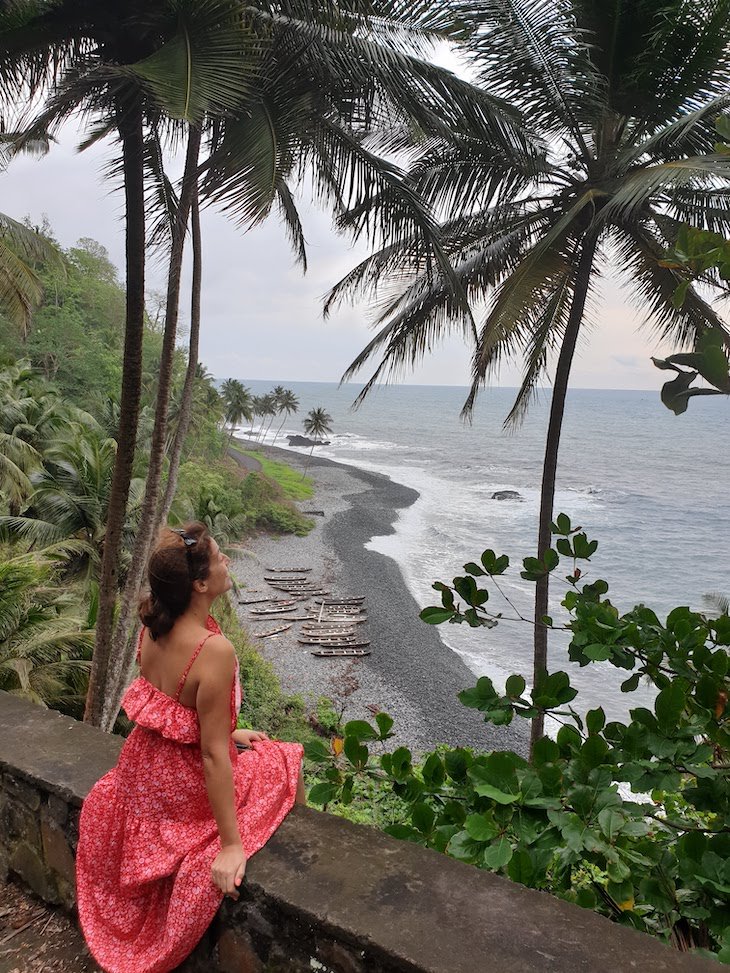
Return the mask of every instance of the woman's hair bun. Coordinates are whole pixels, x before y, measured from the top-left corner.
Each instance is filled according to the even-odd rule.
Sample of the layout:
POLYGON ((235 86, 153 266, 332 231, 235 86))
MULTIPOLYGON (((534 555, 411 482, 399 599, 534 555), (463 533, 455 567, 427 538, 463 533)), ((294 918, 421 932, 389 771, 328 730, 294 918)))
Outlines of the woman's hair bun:
POLYGON ((188 608, 192 596, 194 580, 206 580, 210 569, 210 536, 205 525, 199 522, 192 522, 181 528, 162 528, 147 564, 148 590, 142 597, 139 606, 139 616, 143 625, 147 627, 153 640, 169 633, 177 620, 188 608))

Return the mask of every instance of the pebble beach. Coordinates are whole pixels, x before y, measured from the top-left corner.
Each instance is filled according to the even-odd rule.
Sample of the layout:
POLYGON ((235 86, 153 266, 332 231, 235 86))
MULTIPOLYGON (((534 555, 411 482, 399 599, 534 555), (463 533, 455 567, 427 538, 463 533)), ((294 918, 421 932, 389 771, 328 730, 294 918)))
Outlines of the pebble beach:
MULTIPOLYGON (((372 719, 375 712, 384 711, 395 719, 393 746, 404 745, 417 754, 441 744, 472 746, 484 750, 509 748, 526 753, 529 733, 525 724, 498 728, 485 723, 479 713, 461 706, 456 695, 475 683, 475 677, 457 655, 442 642, 437 629, 420 621, 418 605, 406 586, 395 561, 364 546, 372 537, 391 534, 400 510, 416 502, 419 493, 384 476, 319 458, 315 454, 306 473, 314 483, 314 497, 297 503, 302 512, 318 511, 324 514, 311 516, 316 525, 306 537, 261 534, 248 539, 243 549, 237 551, 231 567, 243 600, 269 594, 281 597, 263 579, 273 569, 309 567, 308 578, 321 583, 332 597, 364 596, 367 622, 358 626, 358 634, 369 640, 371 654, 360 658, 317 658, 310 653, 314 647, 297 642, 302 622, 295 622, 286 632, 267 638, 256 638, 256 633, 276 627, 279 616, 255 616, 248 605, 238 605, 239 619, 264 657, 271 662, 286 693, 299 694, 312 706, 320 696, 331 699, 336 709, 344 708, 344 719, 372 719)), ((303 469, 307 458, 295 452, 266 446, 265 454, 296 469, 303 469)))

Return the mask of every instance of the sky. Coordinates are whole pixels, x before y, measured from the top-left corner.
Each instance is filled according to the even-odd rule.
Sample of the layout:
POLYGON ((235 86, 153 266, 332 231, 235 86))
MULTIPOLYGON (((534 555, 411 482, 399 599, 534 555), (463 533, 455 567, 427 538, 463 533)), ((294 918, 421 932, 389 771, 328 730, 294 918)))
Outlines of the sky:
MULTIPOLYGON (((332 230, 329 216, 302 199, 303 224, 308 246, 309 269, 305 276, 296 264, 276 216, 245 235, 215 210, 205 210, 202 219, 203 251, 203 286, 200 359, 215 377, 285 381, 337 381, 371 336, 372 309, 366 304, 343 307, 324 321, 321 306, 328 289, 368 253, 362 244, 354 248, 332 230)), ((100 144, 80 154, 76 150, 81 133, 69 128, 45 158, 18 157, 2 175, 2 210, 18 220, 28 215, 35 224, 46 214, 62 247, 74 246, 79 237, 92 237, 105 246, 123 278, 124 254, 123 191, 104 180, 104 166, 113 150, 100 144)), ((584 332, 573 366, 571 384, 574 388, 658 389, 667 377, 652 365, 649 356, 677 350, 652 344, 650 332, 637 330, 641 322, 629 295, 614 278, 607 277, 597 292, 596 326, 584 332)), ((457 337, 438 346, 422 365, 398 379, 407 383, 463 386, 469 383, 470 351, 457 337)), ((165 289, 165 267, 149 264, 148 292, 165 289)), ((520 382, 519 368, 505 366, 493 384, 513 387, 520 382)), ((189 317, 185 295, 180 309, 183 333, 189 317)), ((361 373, 363 382, 372 374, 366 367, 361 373)), ((190 277, 186 274, 183 295, 190 277)))

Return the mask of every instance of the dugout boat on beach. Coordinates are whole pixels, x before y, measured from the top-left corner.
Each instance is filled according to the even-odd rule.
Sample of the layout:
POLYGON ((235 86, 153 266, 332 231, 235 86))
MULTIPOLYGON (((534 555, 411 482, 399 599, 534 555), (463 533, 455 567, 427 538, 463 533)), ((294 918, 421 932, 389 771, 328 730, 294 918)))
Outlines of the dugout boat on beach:
POLYGON ((265 569, 270 575, 287 574, 295 574, 311 572, 312 568, 311 567, 289 568, 275 568, 269 567, 265 569))
POLYGON ((298 606, 295 602, 288 605, 281 605, 268 608, 250 609, 250 614, 255 615, 264 615, 262 616, 287 613, 296 610, 298 606))
POLYGON ((286 631, 292 627, 292 621, 287 624, 278 626, 274 628, 254 633, 257 638, 266 638, 278 635, 286 631))
POLYGON ((318 657, 330 658, 331 657, 359 657, 366 656, 371 654, 371 650, 367 648, 324 648, 311 651, 311 655, 318 657))

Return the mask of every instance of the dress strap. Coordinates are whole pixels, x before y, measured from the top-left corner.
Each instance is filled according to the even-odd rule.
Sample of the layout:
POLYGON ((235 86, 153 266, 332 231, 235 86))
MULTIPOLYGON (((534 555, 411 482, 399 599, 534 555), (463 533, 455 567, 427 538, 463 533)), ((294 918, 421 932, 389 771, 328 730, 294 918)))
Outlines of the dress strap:
POLYGON ((186 680, 191 668, 205 644, 216 632, 209 632, 197 646, 181 676, 174 699, 178 701, 186 680))

